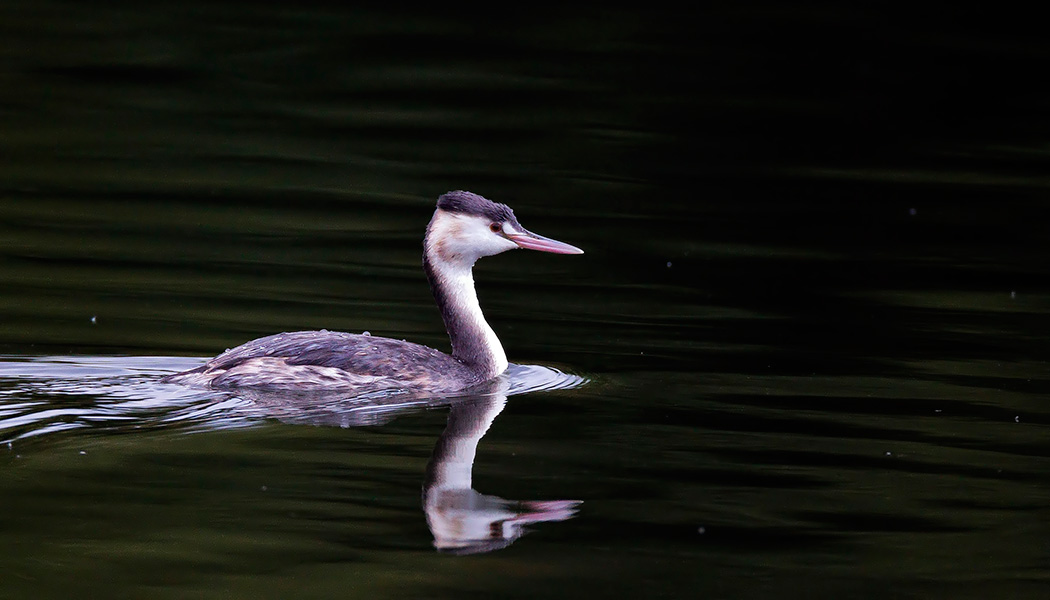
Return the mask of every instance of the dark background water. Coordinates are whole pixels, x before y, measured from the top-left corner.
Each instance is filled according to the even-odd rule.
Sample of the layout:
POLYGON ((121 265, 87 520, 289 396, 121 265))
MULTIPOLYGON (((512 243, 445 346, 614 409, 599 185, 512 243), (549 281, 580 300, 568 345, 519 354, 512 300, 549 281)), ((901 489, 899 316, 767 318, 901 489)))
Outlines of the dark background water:
POLYGON ((170 5, 0 1, 0 417, 0 583, 0 597, 288 597, 358 596, 615 597, 1046 597, 1050 554, 1047 376, 1050 98, 1043 89, 1050 49, 1041 21, 1028 15, 913 8, 905 12, 844 7, 718 4, 702 9, 425 9, 187 2, 170 5), (593 379, 582 388, 514 396, 480 444, 473 474, 478 490, 508 498, 583 500, 575 519, 541 525, 506 549, 468 557, 436 553, 420 507, 419 485, 448 411, 416 409, 368 427, 313 427, 264 418, 239 398, 183 394, 154 378, 261 334, 309 328, 362 331, 444 347, 448 344, 419 265, 421 235, 437 194, 465 188, 512 205, 525 227, 587 249, 579 258, 518 253, 485 260, 477 268, 479 296, 512 361, 551 364, 593 379))

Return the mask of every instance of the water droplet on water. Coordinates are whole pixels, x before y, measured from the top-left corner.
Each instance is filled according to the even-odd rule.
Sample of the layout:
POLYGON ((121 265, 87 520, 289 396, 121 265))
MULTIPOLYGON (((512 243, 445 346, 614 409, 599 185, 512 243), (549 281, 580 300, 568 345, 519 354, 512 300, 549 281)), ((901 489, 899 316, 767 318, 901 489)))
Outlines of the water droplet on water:
POLYGON ((93 324, 97 324, 97 316, 93 316, 90 318, 90 322, 93 324))
POLYGON ((363 336, 370 337, 371 335, 369 331, 364 331, 362 334, 363 336))

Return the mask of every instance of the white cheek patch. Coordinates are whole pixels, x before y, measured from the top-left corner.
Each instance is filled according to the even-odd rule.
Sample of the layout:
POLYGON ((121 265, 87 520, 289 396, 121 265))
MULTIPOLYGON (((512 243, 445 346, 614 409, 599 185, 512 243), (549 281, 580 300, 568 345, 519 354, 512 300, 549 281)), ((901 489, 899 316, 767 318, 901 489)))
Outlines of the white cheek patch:
MULTIPOLYGON (((465 216, 461 217, 459 235, 457 242, 463 249, 465 254, 472 254, 475 258, 497 254, 515 247, 515 244, 490 229, 491 222, 481 217, 465 216)), ((509 225, 504 224, 504 233, 509 225)))
POLYGON ((437 255, 447 262, 471 265, 480 257, 489 256, 517 248, 517 244, 502 236, 522 233, 512 226, 504 222, 502 232, 494 232, 490 229, 492 222, 484 217, 440 212, 432 222, 429 237, 437 255))

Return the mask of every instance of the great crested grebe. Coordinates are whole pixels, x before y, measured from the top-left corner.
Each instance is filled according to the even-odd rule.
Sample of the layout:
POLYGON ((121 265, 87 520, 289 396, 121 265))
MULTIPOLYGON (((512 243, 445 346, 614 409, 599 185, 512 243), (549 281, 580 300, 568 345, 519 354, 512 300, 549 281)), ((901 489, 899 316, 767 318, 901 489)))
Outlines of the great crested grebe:
POLYGON ((165 377, 162 381, 223 389, 246 387, 282 389, 319 388, 367 393, 389 391, 447 393, 463 390, 502 374, 509 364, 499 339, 485 320, 474 287, 472 267, 479 258, 519 248, 562 254, 582 254, 579 248, 529 232, 520 225, 509 207, 468 191, 454 191, 442 195, 424 236, 423 267, 452 344, 451 355, 415 343, 367 335, 325 331, 306 331, 276 334, 254 340, 225 352, 197 368, 165 377))

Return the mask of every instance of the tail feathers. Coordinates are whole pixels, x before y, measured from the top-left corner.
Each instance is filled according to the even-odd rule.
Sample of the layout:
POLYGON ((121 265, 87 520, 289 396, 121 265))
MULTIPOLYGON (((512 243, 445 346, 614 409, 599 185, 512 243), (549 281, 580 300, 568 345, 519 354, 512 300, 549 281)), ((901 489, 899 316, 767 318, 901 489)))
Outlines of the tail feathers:
POLYGON ((206 364, 202 366, 189 370, 165 376, 160 379, 160 383, 168 383, 179 384, 198 387, 209 387, 211 382, 214 377, 214 373, 206 373, 206 364))

